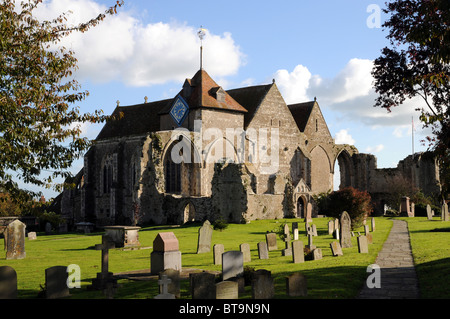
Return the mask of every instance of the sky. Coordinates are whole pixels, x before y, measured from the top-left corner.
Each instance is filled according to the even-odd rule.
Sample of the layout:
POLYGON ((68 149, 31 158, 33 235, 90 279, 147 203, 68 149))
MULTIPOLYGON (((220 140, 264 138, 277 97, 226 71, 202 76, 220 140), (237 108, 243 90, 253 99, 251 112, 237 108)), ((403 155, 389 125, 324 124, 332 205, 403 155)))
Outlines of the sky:
MULTIPOLYGON (((126 0, 117 15, 109 16, 99 25, 85 33, 75 33, 63 41, 64 46, 75 51, 79 67, 74 76, 90 96, 77 105, 83 113, 101 109, 106 114, 111 114, 119 101, 121 106, 143 103, 146 95, 150 101, 172 98, 179 92, 185 79, 193 76, 199 68, 200 40, 196 34, 201 26, 207 30, 203 43, 203 67, 214 80, 225 89, 272 83, 274 79, 287 104, 311 101, 316 97, 332 136, 337 144, 352 144, 362 153, 375 154, 379 168, 396 167, 398 162, 412 153, 413 141, 411 131, 414 120, 414 148, 415 152, 427 150, 420 142, 430 132, 421 127, 416 109, 424 106, 420 100, 407 101, 389 113, 384 109, 374 107, 375 94, 371 73, 373 62, 381 53, 381 49, 389 44, 381 24, 389 17, 381 11, 385 6, 385 0, 324 0, 314 1, 282 0, 277 2, 262 0, 235 1, 126 0)), ((47 0, 38 8, 36 15, 42 19, 50 19, 70 10, 67 23, 74 24, 91 19, 115 4, 115 0, 47 0)), ((81 124, 84 136, 94 140, 103 125, 81 124)), ((75 175, 82 167, 82 159, 73 163, 72 171, 75 175)), ((45 198, 55 197, 58 193, 43 189, 45 198)))

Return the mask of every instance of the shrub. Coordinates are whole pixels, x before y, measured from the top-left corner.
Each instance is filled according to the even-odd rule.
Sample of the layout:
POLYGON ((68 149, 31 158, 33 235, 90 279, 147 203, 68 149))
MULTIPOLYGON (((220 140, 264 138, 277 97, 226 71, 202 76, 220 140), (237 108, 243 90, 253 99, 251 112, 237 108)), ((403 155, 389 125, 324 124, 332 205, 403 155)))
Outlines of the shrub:
POLYGON ((213 225, 214 230, 217 230, 222 231, 228 227, 228 224, 225 220, 221 218, 221 219, 216 220, 213 225))
POLYGON ((361 191, 351 187, 347 187, 329 194, 326 201, 327 212, 327 216, 331 217, 338 218, 343 211, 346 211, 350 216, 352 223, 352 229, 355 229, 361 226, 364 219, 368 217, 373 210, 370 195, 365 191, 361 191))

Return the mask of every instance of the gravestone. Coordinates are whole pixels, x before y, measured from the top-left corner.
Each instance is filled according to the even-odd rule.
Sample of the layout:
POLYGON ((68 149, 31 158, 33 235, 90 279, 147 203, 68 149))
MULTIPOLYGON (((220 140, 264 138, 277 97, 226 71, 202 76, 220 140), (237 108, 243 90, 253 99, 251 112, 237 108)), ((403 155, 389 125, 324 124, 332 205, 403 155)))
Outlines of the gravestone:
POLYGON ((358 245, 358 249, 359 253, 368 253, 368 244, 367 237, 365 236, 359 236, 358 238, 357 236, 358 245))
POLYGON ((331 235, 333 234, 334 230, 334 221, 329 221, 328 224, 328 234, 331 235))
POLYGON ((28 235, 28 240, 36 240, 37 237, 36 232, 29 232, 28 235))
POLYGON ((92 288, 98 290, 103 290, 106 288, 107 284, 112 283, 115 287, 118 281, 113 277, 113 273, 109 271, 109 249, 115 248, 114 242, 111 242, 109 237, 105 235, 102 235, 102 244, 95 244, 95 250, 101 250, 101 272, 97 273, 97 277, 92 280, 92 288))
POLYGON ((411 202, 410 211, 411 217, 414 217, 415 215, 415 203, 413 202, 411 202))
POLYGON ((231 278, 238 277, 242 276, 244 271, 243 268, 243 253, 239 251, 228 251, 222 254, 222 276, 224 281, 231 278))
POLYGON ((295 297, 307 296, 307 286, 306 277, 301 273, 297 272, 292 274, 287 277, 286 278, 286 293, 288 296, 295 297))
POLYGON ((232 281, 223 281, 216 284, 216 299, 238 299, 239 290, 238 286, 238 282, 232 281))
POLYGON ((291 256, 292 254, 292 250, 290 246, 290 241, 285 239, 285 247, 282 251, 282 256, 291 256))
MULTIPOLYGON (((159 279, 162 279, 162 276, 166 276, 169 280, 170 278, 170 283, 168 283, 168 288, 167 292, 174 295, 176 299, 177 298, 180 298, 180 271, 178 270, 173 269, 169 268, 164 270, 159 273, 159 279)), ((160 288, 159 293, 163 295, 162 287, 161 285, 160 288)))
POLYGON ((258 248, 258 253, 259 259, 269 259, 267 244, 266 242, 260 242, 257 244, 258 248))
POLYGON ((319 248, 317 248, 313 250, 313 260, 318 260, 322 259, 322 250, 319 248))
POLYGON ((307 248, 312 251, 312 250, 316 248, 316 247, 313 243, 313 236, 314 235, 310 234, 308 236, 308 243, 307 248))
POLYGON ((271 276, 271 272, 266 270, 261 269, 253 272, 252 277, 251 290, 253 299, 271 299, 275 296, 274 283, 273 279, 271 276))
POLYGON ((67 285, 68 274, 66 266, 54 266, 49 268, 45 269, 45 295, 47 299, 55 299, 62 298, 70 296, 69 289, 67 285))
POLYGON ((244 263, 249 262, 251 262, 251 258, 250 245, 247 243, 242 243, 240 246, 240 250, 243 254, 243 259, 244 263))
POLYGON ((266 239, 268 251, 278 250, 277 243, 277 238, 275 233, 271 232, 270 233, 266 233, 266 239))
POLYGON ((284 239, 288 241, 290 241, 291 240, 289 228, 288 224, 284 224, 284 231, 283 229, 284 239))
POLYGON ((296 263, 302 263, 305 261, 304 258, 304 246, 302 241, 293 241, 291 245, 292 245, 292 250, 293 262, 296 263))
POLYGON ((449 216, 448 207, 447 203, 443 203, 441 210, 442 220, 443 221, 449 221, 449 216))
POLYGON ((369 230, 369 226, 368 225, 364 225, 364 229, 365 235, 368 235, 370 231, 369 230))
POLYGON ((159 294, 153 298, 156 299, 175 299, 175 295, 170 293, 169 293, 168 289, 169 285, 172 281, 167 275, 160 275, 160 280, 159 278, 158 283, 160 287, 160 294, 159 294))
POLYGON ((213 229, 209 221, 207 219, 200 228, 198 234, 198 239, 197 254, 210 252, 212 235, 213 229))
POLYGON ((46 235, 50 235, 52 231, 52 226, 50 222, 47 222, 45 226, 45 233, 46 235))
POLYGON ((182 269, 181 257, 181 253, 179 250, 179 244, 178 240, 173 232, 164 232, 158 233, 153 242, 153 251, 151 254, 151 274, 158 274, 162 271, 169 268, 181 271, 182 269))
POLYGON ((338 241, 333 241, 335 242, 330 243, 330 247, 332 251, 333 256, 338 256, 343 255, 342 251, 341 246, 338 241))
POLYGON ((211 273, 205 272, 199 273, 192 273, 189 275, 190 281, 191 293, 192 299, 216 299, 215 280, 215 275, 211 273))
POLYGON ((313 236, 318 236, 317 232, 317 228, 315 224, 314 223, 311 227, 311 232, 313 236))
POLYGON ((309 203, 307 203, 306 209, 306 213, 305 222, 312 222, 312 205, 309 201, 309 203))
POLYGON ((221 265, 222 263, 222 255, 224 252, 224 245, 222 244, 215 244, 213 247, 213 255, 214 265, 221 265))
POLYGON ((16 272, 12 267, 8 266, 0 266, 0 299, 16 299, 17 297, 17 276, 16 272))
POLYGON ((428 220, 432 220, 432 210, 430 205, 428 203, 426 207, 427 214, 427 218, 428 220))
POLYGON ((335 232, 337 229, 338 231, 340 227, 339 223, 339 219, 336 218, 334 221, 334 226, 335 232))
POLYGON ((10 223, 9 223, 4 232, 6 245, 6 260, 17 259, 22 259, 26 257, 25 246, 25 231, 26 225, 17 219, 10 223))
POLYGON ((139 231, 142 227, 134 226, 123 226, 118 225, 114 226, 104 226, 105 234, 110 237, 111 241, 115 243, 115 247, 131 247, 140 245, 139 238, 139 231))
POLYGON ((293 231, 293 238, 294 240, 298 240, 299 238, 299 232, 298 228, 295 228, 293 231))
POLYGON ((351 238, 351 221, 350 217, 348 213, 344 211, 341 215, 340 218, 340 244, 341 248, 347 248, 352 247, 351 238))
POLYGON ((375 218, 372 217, 371 220, 371 231, 374 232, 375 232, 376 227, 375 226, 375 218))

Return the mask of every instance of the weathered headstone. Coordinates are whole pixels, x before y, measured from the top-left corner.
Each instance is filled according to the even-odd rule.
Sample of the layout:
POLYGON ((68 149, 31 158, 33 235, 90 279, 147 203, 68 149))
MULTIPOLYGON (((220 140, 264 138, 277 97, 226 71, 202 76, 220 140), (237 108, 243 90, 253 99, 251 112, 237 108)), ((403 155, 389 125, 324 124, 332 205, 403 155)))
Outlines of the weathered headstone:
POLYGON ((286 278, 286 294, 289 296, 294 297, 307 296, 307 286, 306 277, 301 273, 297 272, 292 274, 287 277, 286 278))
POLYGON ((198 234, 198 239, 197 254, 210 252, 212 235, 213 229, 209 221, 207 219, 200 228, 198 234))
POLYGON ((239 290, 238 287, 238 282, 234 281, 223 281, 216 284, 216 299, 238 299, 239 290))
POLYGON ((110 283, 116 284, 117 280, 113 277, 113 273, 109 271, 109 249, 115 248, 114 242, 111 242, 109 237, 103 234, 102 239, 102 244, 95 244, 95 250, 101 250, 101 272, 97 274, 97 278, 92 279, 92 288, 98 290, 104 290, 109 282, 110 283))
POLYGON ((308 243, 307 248, 312 251, 312 250, 316 248, 316 247, 313 243, 313 236, 314 235, 310 234, 308 236, 308 243))
MULTIPOLYGON (((179 270, 171 269, 164 269, 166 270, 160 272, 159 274, 159 278, 161 281, 162 277, 162 276, 166 276, 170 281, 168 284, 167 288, 167 292, 173 295, 177 298, 180 298, 180 272, 179 270)), ((163 285, 160 285, 160 288, 159 293, 162 294, 165 292, 162 289, 163 285)))
POLYGON ((369 226, 368 225, 364 225, 365 236, 366 235, 368 235, 370 231, 369 230, 369 226))
POLYGON ((45 295, 47 299, 57 299, 66 297, 70 296, 69 289, 67 285, 68 274, 67 270, 67 266, 55 266, 45 269, 45 295))
POLYGON ((304 246, 302 241, 293 241, 291 245, 292 245, 292 250, 293 262, 296 263, 301 263, 305 261, 304 258, 304 246))
POLYGON ((259 259, 269 259, 267 244, 266 242, 260 242, 257 244, 258 248, 258 253, 259 259))
POLYGON ((243 253, 239 251, 228 251, 222 254, 222 276, 224 281, 231 278, 238 277, 242 276, 244 272, 243 267, 243 253))
POLYGON ((328 223, 328 234, 331 235, 333 234, 334 230, 334 221, 331 221, 331 219, 328 223))
POLYGON ((4 232, 6 241, 6 260, 17 259, 22 259, 26 257, 25 246, 25 231, 26 225, 17 219, 10 223, 9 223, 4 232))
POLYGON ((278 250, 277 243, 277 238, 275 233, 269 232, 271 233, 266 233, 266 239, 268 251, 278 250))
POLYGON ((340 226, 339 223, 339 219, 336 218, 334 221, 334 228, 335 230, 339 230, 340 226))
POLYGON ((112 242, 114 242, 116 247, 131 247, 140 245, 139 238, 139 231, 142 227, 134 226, 126 226, 117 225, 113 226, 104 226, 105 234, 109 236, 112 242))
POLYGON ((427 218, 428 220, 432 220, 432 210, 430 205, 428 203, 426 207, 427 214, 427 218))
POLYGON ((222 261, 222 255, 224 252, 224 245, 222 244, 215 244, 213 247, 213 256, 214 264, 217 265, 221 265, 222 261))
POLYGON ((307 203, 306 209, 306 213, 305 222, 312 222, 312 205, 309 201, 309 203, 307 203))
POLYGON ((415 215, 415 203, 413 202, 411 202, 410 211, 411 217, 414 217, 415 215))
POLYGON ((311 232, 313 236, 318 236, 317 229, 316 225, 314 223, 311 227, 311 232))
POLYGON ((375 218, 372 217, 371 220, 371 231, 374 232, 375 232, 376 227, 375 226, 375 218))
POLYGON ((284 229, 283 234, 284 232, 284 238, 285 240, 290 241, 291 239, 289 228, 288 224, 284 224, 284 229))
POLYGON ((368 253, 368 244, 367 237, 365 236, 360 236, 357 238, 358 244, 358 249, 359 253, 368 253))
POLYGON ((298 228, 295 228, 293 231, 293 236, 294 240, 298 240, 299 238, 299 232, 298 228))
POLYGON ((172 280, 165 275, 161 275, 159 280, 158 281, 159 286, 160 284, 160 289, 161 293, 154 297, 154 299, 175 299, 175 295, 168 292, 168 287, 172 280))
POLYGON ((215 279, 215 275, 211 273, 205 272, 199 273, 192 273, 189 275, 190 279, 191 295, 193 299, 216 299, 215 279))
POLYGON ((28 235, 28 240, 36 240, 37 237, 36 232, 29 232, 28 235))
POLYGON ((273 298, 275 293, 274 290, 274 282, 271 276, 271 272, 266 270, 256 270, 252 275, 252 282, 251 286, 252 296, 253 299, 269 299, 273 298))
POLYGON ((340 244, 341 248, 347 248, 352 247, 351 238, 351 221, 350 217, 348 213, 344 211, 341 215, 340 218, 340 244))
POLYGON ((322 259, 322 250, 319 248, 317 248, 313 250, 313 260, 318 260, 322 259))
POLYGON ((342 251, 341 246, 338 241, 332 241, 334 242, 330 243, 330 247, 332 251, 333 256, 338 256, 343 255, 342 251))
POLYGON ((240 250, 243 254, 243 259, 244 263, 249 262, 251 262, 251 258, 250 245, 247 243, 242 243, 240 246, 240 250))
POLYGON ((173 232, 164 232, 158 233, 153 242, 153 251, 151 254, 151 274, 158 274, 162 271, 169 268, 181 271, 182 269, 181 257, 181 253, 179 250, 179 244, 178 240, 173 232))
POLYGON ((17 276, 16 272, 12 267, 8 266, 0 266, 0 299, 16 299, 17 297, 17 276))
POLYGON ((442 220, 443 221, 449 221, 449 216, 448 207, 447 203, 443 203, 441 210, 442 220))

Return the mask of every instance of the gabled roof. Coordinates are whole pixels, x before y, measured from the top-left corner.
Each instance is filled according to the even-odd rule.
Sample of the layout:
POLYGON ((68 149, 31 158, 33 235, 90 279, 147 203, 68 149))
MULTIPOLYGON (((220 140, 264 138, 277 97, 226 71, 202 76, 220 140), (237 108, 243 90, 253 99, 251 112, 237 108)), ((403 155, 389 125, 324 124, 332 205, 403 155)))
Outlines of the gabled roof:
POLYGON ((98 140, 124 136, 139 135, 160 130, 160 121, 158 113, 164 108, 172 104, 173 99, 168 99, 159 101, 128 106, 117 106, 112 115, 117 118, 106 122, 106 123, 96 138, 98 140))
MULTIPOLYGON (((181 90, 179 94, 185 99, 188 104, 190 109, 201 108, 207 108, 220 109, 230 111, 235 111, 245 113, 248 111, 228 94, 225 91, 224 101, 222 102, 216 98, 216 94, 221 88, 208 74, 205 70, 201 69, 196 73, 192 79, 187 79, 184 85, 190 86, 190 90, 186 91, 185 89, 181 90)), ((169 105, 160 111, 160 114, 165 114, 170 112, 171 105, 169 105)))
POLYGON ((255 113, 258 107, 261 103, 273 84, 264 85, 254 86, 228 90, 227 93, 235 99, 241 105, 246 108, 248 112, 244 116, 244 127, 246 128, 249 124, 255 113))
POLYGON ((290 110, 295 121, 298 127, 301 132, 304 132, 307 123, 313 109, 314 105, 317 101, 312 101, 308 102, 300 103, 296 104, 288 105, 289 110, 290 110))

